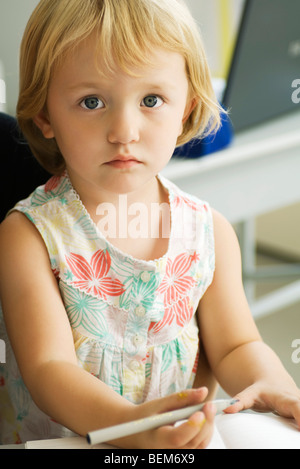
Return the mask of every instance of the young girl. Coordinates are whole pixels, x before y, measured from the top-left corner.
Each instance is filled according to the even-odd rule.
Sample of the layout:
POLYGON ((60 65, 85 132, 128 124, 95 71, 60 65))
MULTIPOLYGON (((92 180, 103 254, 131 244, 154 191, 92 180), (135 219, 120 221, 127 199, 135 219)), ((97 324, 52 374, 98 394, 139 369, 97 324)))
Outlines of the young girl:
MULTIPOLYGON (((203 357, 204 352, 216 379, 228 393, 240 399, 228 412, 250 408, 275 411, 300 422, 300 392, 275 355, 262 341, 254 324, 242 287, 240 253, 233 230, 224 218, 207 204, 181 191, 159 174, 170 159, 176 146, 219 126, 219 110, 212 89, 206 61, 197 27, 185 6, 178 0, 41 0, 29 21, 22 44, 18 114, 19 123, 36 157, 53 176, 45 186, 37 188, 27 199, 18 203, 0 227, 0 291, 5 323, 1 335, 6 344, 7 359, 1 370, 1 431, 3 443, 59 437, 74 434, 84 435, 89 431, 205 401, 213 391, 203 357)), ((123 448, 206 448, 212 436, 215 408, 208 402, 202 412, 197 412, 180 426, 167 426, 110 442, 123 448)))

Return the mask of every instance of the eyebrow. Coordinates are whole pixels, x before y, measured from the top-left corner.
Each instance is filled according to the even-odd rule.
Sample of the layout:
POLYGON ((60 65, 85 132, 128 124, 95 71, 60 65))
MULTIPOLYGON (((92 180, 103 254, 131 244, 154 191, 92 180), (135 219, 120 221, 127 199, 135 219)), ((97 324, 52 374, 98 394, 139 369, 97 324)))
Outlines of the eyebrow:
POLYGON ((83 82, 81 83, 77 83, 73 85, 68 86, 68 89, 71 90, 75 90, 84 88, 89 89, 98 89, 100 85, 94 82, 83 82))
MULTIPOLYGON (((71 84, 67 89, 71 92, 75 93, 81 91, 79 90, 85 91, 92 93, 101 92, 105 91, 106 86, 104 83, 90 82, 78 82, 80 83, 71 84)), ((143 83, 143 87, 148 90, 149 93, 166 93, 166 88, 170 92, 174 92, 177 90, 177 86, 171 81, 164 81, 160 83, 147 82, 143 83)))

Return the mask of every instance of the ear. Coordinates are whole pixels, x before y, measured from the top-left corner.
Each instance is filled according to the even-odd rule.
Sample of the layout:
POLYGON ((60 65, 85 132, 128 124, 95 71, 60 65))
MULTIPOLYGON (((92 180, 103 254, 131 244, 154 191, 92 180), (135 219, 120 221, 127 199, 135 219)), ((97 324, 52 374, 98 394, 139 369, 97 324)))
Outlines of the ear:
POLYGON ((47 114, 43 109, 39 114, 36 115, 33 119, 34 122, 41 131, 43 135, 46 139, 49 139, 54 138, 54 133, 52 129, 51 123, 47 114))
POLYGON ((185 123, 188 119, 190 115, 195 108, 199 101, 199 99, 197 98, 193 98, 188 101, 186 106, 185 111, 182 122, 182 124, 186 124, 185 123))
POLYGON ((196 106, 199 100, 196 98, 192 98, 194 99, 189 99, 186 105, 182 121, 181 120, 180 129, 178 135, 179 136, 181 136, 183 132, 184 126, 184 125, 190 116, 190 115, 196 106))

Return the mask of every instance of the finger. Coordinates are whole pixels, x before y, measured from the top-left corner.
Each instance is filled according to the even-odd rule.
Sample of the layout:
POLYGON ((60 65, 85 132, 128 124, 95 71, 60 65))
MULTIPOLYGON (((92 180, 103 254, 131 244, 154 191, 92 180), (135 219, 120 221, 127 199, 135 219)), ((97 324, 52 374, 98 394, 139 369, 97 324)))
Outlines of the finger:
POLYGON ((242 401, 244 400, 238 399, 236 397, 236 402, 232 405, 224 409, 224 413, 233 414, 233 413, 237 413, 248 408, 246 404, 242 401))
POLYGON ((172 447, 178 449, 192 449, 196 448, 199 440, 199 435, 202 431, 206 423, 206 418, 203 412, 197 412, 191 417, 185 421, 179 426, 175 426, 171 429, 172 433, 170 440, 172 447))
POLYGON ((206 449, 209 444, 212 438, 214 431, 214 421, 216 413, 216 407, 210 403, 204 406, 203 412, 205 416, 205 422, 202 427, 201 430, 195 439, 191 442, 192 448, 201 449, 206 449))
POLYGON ((189 405, 199 404, 205 401, 206 398, 209 392, 207 387, 203 387, 195 389, 191 389, 177 393, 176 393, 171 396, 174 401, 174 404, 179 408, 189 405))
POLYGON ((293 417, 296 421, 297 425, 300 431, 300 398, 296 400, 296 401, 292 406, 291 412, 293 417))
POLYGON ((171 395, 164 398, 156 399, 142 404, 145 410, 146 415, 149 415, 166 412, 182 408, 190 405, 194 405, 202 403, 208 395, 208 389, 205 387, 195 389, 191 389, 177 393, 171 395))
POLYGON ((300 396, 289 395, 287 394, 280 396, 280 398, 274 399, 270 406, 272 411, 277 414, 283 417, 296 419, 295 420, 300 430, 300 396))
POLYGON ((205 416, 202 412, 199 412, 193 416, 188 422, 189 425, 196 428, 197 432, 195 436, 186 443, 184 449, 191 449, 204 448, 206 440, 209 438, 211 424, 207 420, 205 416))
POLYGON ((214 429, 214 420, 216 413, 216 407, 212 404, 206 404, 201 412, 197 412, 194 414, 185 422, 185 426, 182 426, 181 431, 182 436, 184 445, 183 449, 199 449, 207 447, 212 437, 214 429), (196 431, 196 434, 193 430, 192 432, 191 429, 196 431), (186 438, 186 441, 183 439, 186 438))
POLYGON ((249 409, 253 408, 257 400, 257 393, 249 387, 249 388, 233 397, 236 401, 235 403, 224 410, 225 413, 231 414, 239 412, 243 410, 249 409))
POLYGON ((158 439, 160 443, 165 445, 164 448, 175 449, 194 449, 202 447, 204 448, 206 444, 210 441, 213 431, 213 425, 216 409, 213 404, 206 404, 204 412, 200 411, 196 412, 187 420, 180 422, 178 422, 172 426, 172 425, 160 427, 157 431, 159 435, 158 439))

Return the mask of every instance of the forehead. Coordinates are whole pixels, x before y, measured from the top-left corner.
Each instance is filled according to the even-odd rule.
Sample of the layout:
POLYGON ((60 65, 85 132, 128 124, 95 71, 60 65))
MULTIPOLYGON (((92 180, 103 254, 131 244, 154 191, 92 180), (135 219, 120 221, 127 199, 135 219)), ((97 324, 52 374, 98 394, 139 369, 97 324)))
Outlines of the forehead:
POLYGON ((92 36, 81 42, 74 48, 68 51, 56 65, 52 74, 52 79, 57 79, 66 80, 75 84, 83 80, 99 78, 104 79, 111 80, 121 76, 131 77, 136 79, 155 78, 156 81, 166 81, 173 82, 177 79, 187 81, 185 58, 181 54, 158 47, 153 47, 151 53, 147 53, 147 56, 141 57, 140 63, 133 64, 125 62, 120 64, 111 54, 109 64, 98 47, 94 36, 92 36))

